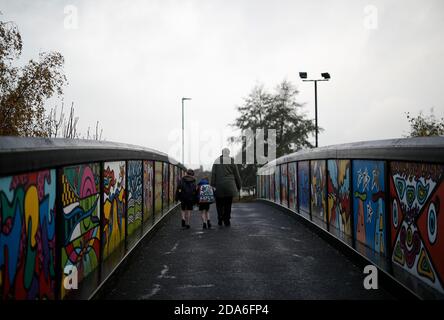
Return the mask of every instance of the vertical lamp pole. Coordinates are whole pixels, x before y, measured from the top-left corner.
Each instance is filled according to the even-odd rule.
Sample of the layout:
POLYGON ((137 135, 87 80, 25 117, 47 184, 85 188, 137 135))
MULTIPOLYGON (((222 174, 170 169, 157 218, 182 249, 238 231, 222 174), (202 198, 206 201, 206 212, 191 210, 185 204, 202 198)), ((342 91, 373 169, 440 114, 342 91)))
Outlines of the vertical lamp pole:
POLYGON ((315 97, 315 126, 316 130, 315 135, 315 146, 317 149, 318 145, 318 128, 317 105, 317 80, 314 81, 315 97))
POLYGON ((182 104, 182 165, 184 165, 184 101, 187 100, 191 100, 191 98, 187 98, 183 97, 181 100, 182 104))
POLYGON ((307 79, 307 73, 305 72, 300 72, 299 75, 303 82, 307 81, 314 82, 315 96, 315 146, 317 149, 318 145, 318 125, 317 106, 317 82, 320 81, 327 81, 331 78, 329 73, 323 73, 320 75, 324 78, 322 79, 307 79))

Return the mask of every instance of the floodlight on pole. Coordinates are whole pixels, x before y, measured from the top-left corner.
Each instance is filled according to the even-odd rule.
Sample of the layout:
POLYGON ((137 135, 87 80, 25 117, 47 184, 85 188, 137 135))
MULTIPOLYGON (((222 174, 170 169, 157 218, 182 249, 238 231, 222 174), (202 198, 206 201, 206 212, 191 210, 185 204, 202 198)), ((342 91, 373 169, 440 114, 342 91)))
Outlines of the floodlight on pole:
POLYGON ((320 81, 328 81, 332 78, 328 72, 321 73, 322 78, 324 79, 307 79, 307 72, 299 72, 299 75, 303 82, 304 81, 309 81, 314 82, 315 96, 315 146, 317 149, 318 145, 318 125, 317 106, 317 82, 320 81))
POLYGON ((321 73, 321 75, 324 79, 329 80, 330 78, 330 74, 326 72, 327 73, 321 73))

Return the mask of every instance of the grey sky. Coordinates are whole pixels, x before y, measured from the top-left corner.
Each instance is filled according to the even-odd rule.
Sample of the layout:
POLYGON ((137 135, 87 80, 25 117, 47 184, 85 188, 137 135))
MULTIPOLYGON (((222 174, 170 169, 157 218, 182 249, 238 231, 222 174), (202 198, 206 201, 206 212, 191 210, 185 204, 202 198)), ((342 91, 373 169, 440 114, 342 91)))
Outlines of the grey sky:
POLYGON ((258 82, 271 89, 281 80, 288 79, 297 85, 300 91, 299 101, 306 103, 305 110, 310 118, 314 117, 314 99, 313 84, 299 81, 298 71, 306 71, 313 76, 327 70, 333 78, 329 83, 319 83, 319 123, 325 130, 319 137, 320 146, 355 141, 402 137, 409 129, 404 112, 428 111, 432 106, 438 116, 444 116, 444 101, 441 78, 444 73, 444 1, 411 1, 209 1, 80 1, 0 0, 0 7, 4 19, 16 21, 24 41, 23 59, 36 57, 39 51, 60 51, 66 59, 65 70, 69 83, 65 91, 65 101, 69 104, 74 100, 80 120, 80 129, 85 132, 88 126, 94 126, 96 120, 100 120, 106 140, 137 144, 169 152, 178 141, 169 141, 168 136, 181 126, 180 100, 182 96, 193 97, 192 101, 186 103, 186 126, 197 125, 201 140, 205 135, 204 129, 219 131, 226 130, 237 114, 235 108, 258 82), (78 11, 78 29, 64 28, 67 15, 63 12, 67 5, 74 5, 78 11), (377 29, 368 29, 369 5, 377 9, 377 29))

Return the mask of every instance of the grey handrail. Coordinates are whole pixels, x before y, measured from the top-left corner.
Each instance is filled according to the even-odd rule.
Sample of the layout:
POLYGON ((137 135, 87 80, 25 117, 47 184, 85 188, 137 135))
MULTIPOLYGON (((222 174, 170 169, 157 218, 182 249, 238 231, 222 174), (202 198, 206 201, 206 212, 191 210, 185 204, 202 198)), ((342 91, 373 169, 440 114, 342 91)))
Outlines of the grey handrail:
POLYGON ((343 144, 322 147, 314 149, 303 150, 280 157, 275 160, 268 163, 259 170, 259 174, 267 167, 289 162, 305 160, 326 159, 374 159, 393 160, 440 163, 444 161, 444 136, 436 136, 434 137, 423 137, 366 141, 343 144))
POLYGON ((53 138, 8 137, 0 137, 0 176, 29 171, 60 166, 89 162, 110 161, 126 160, 130 159, 137 160, 152 160, 170 162, 178 165, 184 169, 185 167, 171 158, 165 153, 148 148, 135 145, 105 141, 53 138))

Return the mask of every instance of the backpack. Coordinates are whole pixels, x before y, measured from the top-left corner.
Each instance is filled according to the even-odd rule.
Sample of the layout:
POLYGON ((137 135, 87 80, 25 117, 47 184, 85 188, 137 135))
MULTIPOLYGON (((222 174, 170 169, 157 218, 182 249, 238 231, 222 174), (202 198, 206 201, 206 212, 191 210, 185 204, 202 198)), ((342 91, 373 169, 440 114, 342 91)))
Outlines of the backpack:
POLYGON ((201 203, 213 203, 215 200, 213 188, 212 186, 208 184, 203 184, 205 185, 201 185, 199 189, 198 202, 201 203))
POLYGON ((194 181, 193 182, 189 181, 186 181, 182 179, 179 185, 178 191, 179 195, 179 200, 182 202, 194 202, 196 191, 196 185, 194 181))

